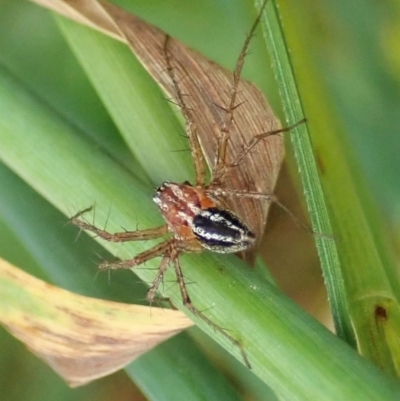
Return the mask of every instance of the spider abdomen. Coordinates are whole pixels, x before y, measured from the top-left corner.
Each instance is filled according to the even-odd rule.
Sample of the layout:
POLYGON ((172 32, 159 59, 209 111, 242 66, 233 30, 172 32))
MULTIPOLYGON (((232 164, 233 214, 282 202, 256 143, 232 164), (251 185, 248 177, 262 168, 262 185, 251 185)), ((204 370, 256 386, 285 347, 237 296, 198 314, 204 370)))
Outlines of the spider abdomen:
POLYGON ((232 253, 244 250, 250 248, 255 242, 255 236, 247 226, 234 214, 228 210, 223 209, 216 207, 206 209, 202 210, 193 218, 192 229, 195 235, 203 247, 214 252, 223 253, 232 253))

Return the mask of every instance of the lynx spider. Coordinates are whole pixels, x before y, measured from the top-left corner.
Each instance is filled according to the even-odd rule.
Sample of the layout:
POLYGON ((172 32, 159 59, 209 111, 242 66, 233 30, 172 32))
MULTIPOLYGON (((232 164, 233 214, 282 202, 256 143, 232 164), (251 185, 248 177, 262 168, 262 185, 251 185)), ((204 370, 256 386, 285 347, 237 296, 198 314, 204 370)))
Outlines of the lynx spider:
POLYGON ((160 238, 171 232, 172 236, 129 260, 101 263, 99 269, 129 269, 142 264, 156 257, 162 257, 157 274, 147 294, 147 298, 150 303, 155 299, 158 288, 170 263, 173 263, 184 306, 189 310, 227 338, 231 343, 239 348, 244 362, 249 367, 251 366, 240 342, 231 336, 223 329, 214 323, 192 304, 188 293, 179 261, 179 254, 186 252, 201 252, 205 249, 220 253, 233 253, 248 249, 255 244, 255 236, 242 220, 232 212, 222 207, 219 198, 224 196, 247 197, 275 201, 275 197, 271 194, 243 191, 223 188, 221 184, 227 170, 238 165, 255 146, 266 137, 291 130, 300 123, 284 128, 259 134, 239 153, 229 165, 225 161, 230 129, 233 119, 233 112, 237 106, 236 97, 247 50, 268 0, 265 0, 240 52, 233 75, 228 107, 220 107, 226 114, 220 129, 220 135, 210 182, 206 185, 206 162, 199 142, 197 130, 192 117, 192 110, 187 107, 176 76, 168 49, 169 37, 165 36, 164 49, 166 68, 175 92, 175 102, 180 109, 186 122, 186 129, 195 170, 195 185, 185 182, 180 184, 166 181, 157 189, 153 198, 166 222, 162 226, 150 229, 112 233, 98 228, 79 218, 91 208, 86 209, 71 218, 72 223, 95 234, 106 241, 115 242, 140 241, 160 238))

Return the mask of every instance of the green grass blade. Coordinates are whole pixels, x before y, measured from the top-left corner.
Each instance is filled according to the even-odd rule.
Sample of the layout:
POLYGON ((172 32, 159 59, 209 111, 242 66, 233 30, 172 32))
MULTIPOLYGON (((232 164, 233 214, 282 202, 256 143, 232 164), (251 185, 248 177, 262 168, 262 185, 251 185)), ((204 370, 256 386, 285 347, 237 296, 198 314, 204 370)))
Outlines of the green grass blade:
POLYGON ((167 177, 178 182, 188 180, 192 175, 190 152, 182 151, 187 149, 184 130, 162 92, 154 81, 150 79, 147 73, 132 53, 127 46, 95 31, 57 16, 57 21, 67 41, 81 64, 131 151, 150 178, 153 184, 158 185, 167 177), (118 74, 117 80, 120 85, 115 84, 114 74, 118 74), (173 157, 174 152, 178 157, 173 157))
MULTIPOLYGON (((384 241, 378 227, 370 224, 377 221, 369 210, 370 202, 355 168, 353 158, 346 146, 346 139, 339 134, 340 130, 331 113, 319 99, 324 99, 323 91, 315 89, 324 86, 318 84, 319 73, 308 57, 307 48, 298 46, 298 50, 302 52, 302 74, 305 106, 313 142, 312 147, 305 125, 292 135, 292 140, 314 229, 319 233, 331 234, 330 218, 334 227, 334 240, 316 235, 316 240, 322 267, 329 294, 338 334, 354 345, 353 330, 360 351, 392 374, 396 374, 399 356, 394 334, 398 326, 399 306, 393 288, 398 288, 398 277, 392 285, 389 279, 394 277, 389 255, 381 245, 384 241), (322 187, 319 180, 314 153, 321 173, 322 187), (313 88, 312 97, 307 93, 306 88, 313 88), (323 193, 330 202, 325 203, 323 193)), ((267 41, 271 46, 276 64, 276 74, 282 92, 282 99, 289 123, 298 120, 303 114, 300 98, 294 78, 286 44, 284 41, 275 2, 271 2, 271 6, 266 27, 267 41)), ((296 16, 287 13, 288 21, 284 20, 287 26, 296 26, 296 16)))
MULTIPOLYGON (((0 162, 0 187, 4 189, 0 198, 0 230, 3 239, 0 243, 0 255, 38 277, 72 291, 89 296, 116 301, 134 303, 142 303, 146 296, 148 286, 133 276, 130 271, 121 271, 111 277, 107 274, 97 274, 97 263, 104 258, 111 258, 110 254, 86 235, 78 235, 77 229, 68 223, 68 218, 53 207, 0 162)), ((150 400, 177 400, 184 393, 187 400, 197 401, 206 398, 210 400, 237 400, 241 399, 238 393, 229 383, 222 373, 206 360, 201 351, 186 333, 182 333, 179 337, 175 337, 142 356, 128 367, 127 371, 150 400), (169 383, 178 382, 180 386, 172 386, 167 389, 161 384, 166 379, 169 383), (171 358, 171 353, 180 354, 178 366, 175 358, 171 358), (195 371, 197 379, 204 384, 200 388, 193 377, 195 371), (182 352, 183 343, 191 352, 182 352)), ((31 377, 34 386, 35 379, 31 374, 19 380, 29 387, 31 377)), ((55 386, 67 387, 51 374, 55 386)), ((87 391, 95 394, 96 385, 90 385, 87 391)), ((76 392, 85 394, 80 390, 70 390, 70 395, 76 392)), ((101 391, 100 383, 97 391, 101 391)))
MULTIPOLYGON (((351 344, 355 343, 348 312, 348 308, 345 293, 344 283, 337 250, 327 210, 308 131, 306 123, 293 130, 291 137, 296 158, 301 174, 302 182, 313 227, 317 247, 332 309, 336 330, 339 336, 345 339, 351 344)), ((263 24, 265 31, 267 44, 270 50, 274 71, 278 82, 283 105, 285 112, 287 125, 291 125, 304 118, 304 114, 296 82, 294 77, 286 43, 285 43, 277 12, 274 6, 275 3, 271 1, 267 8, 268 13, 264 13, 263 24)))
MULTIPOLYGON (((216 373, 216 369, 202 353, 196 351, 192 340, 187 334, 183 333, 176 337, 174 342, 168 342, 150 352, 147 358, 131 365, 126 368, 127 373, 133 378, 135 382, 150 399, 159 401, 180 400, 219 400, 234 401, 242 399, 224 376, 220 372, 216 373), (174 374, 170 374, 171 368, 174 374)), ((198 329, 189 329, 193 332, 198 329)))

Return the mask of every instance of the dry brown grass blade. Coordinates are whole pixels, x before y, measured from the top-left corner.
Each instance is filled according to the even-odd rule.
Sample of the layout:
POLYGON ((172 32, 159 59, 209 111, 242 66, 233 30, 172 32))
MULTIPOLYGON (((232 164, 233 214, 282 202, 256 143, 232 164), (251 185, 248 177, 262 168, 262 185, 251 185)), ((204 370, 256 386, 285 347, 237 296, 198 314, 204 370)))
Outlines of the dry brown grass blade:
POLYGON ((0 259, 0 322, 16 337, 24 343, 36 354, 47 363, 72 386, 79 386, 119 370, 143 353, 193 324, 182 312, 136 305, 130 305, 100 300, 77 295, 41 281, 0 259))
MULTIPOLYGON (((170 78, 167 74, 163 46, 166 34, 160 30, 133 15, 110 3, 91 0, 32 0, 79 22, 84 23, 128 44, 140 61, 169 97, 175 99, 170 78)), ((227 107, 232 78, 232 74, 176 40, 172 39, 169 48, 173 65, 188 106, 192 109, 203 149, 209 166, 213 164, 218 137, 224 114, 223 107, 227 107)), ((234 189, 273 194, 284 153, 282 137, 275 135, 257 145, 257 149, 245 158, 240 165, 230 170, 225 178, 224 187, 234 189)), ((234 121, 228 149, 228 162, 232 160, 255 135, 279 128, 279 122, 261 93, 255 86, 246 81, 241 81, 236 104, 241 104, 234 112, 234 121)), ((235 198, 228 200, 228 205, 240 216, 244 219, 260 239, 264 230, 269 204, 261 200, 235 198)))

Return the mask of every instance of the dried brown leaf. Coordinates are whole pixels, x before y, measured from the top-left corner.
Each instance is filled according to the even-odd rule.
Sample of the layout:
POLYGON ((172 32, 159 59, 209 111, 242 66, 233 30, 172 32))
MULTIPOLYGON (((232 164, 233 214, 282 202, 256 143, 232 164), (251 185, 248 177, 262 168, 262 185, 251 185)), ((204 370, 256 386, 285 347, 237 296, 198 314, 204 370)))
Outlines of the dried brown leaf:
POLYGON ((72 386, 78 386, 112 373, 122 368, 142 354, 193 324, 182 312, 136 305, 130 305, 84 297, 46 283, 24 272, 0 258, 0 322, 16 337, 24 343, 36 354, 47 363, 72 386))
MULTIPOLYGON (((32 0, 69 18, 87 25, 128 44, 131 49, 147 70, 169 97, 175 98, 170 78, 167 73, 163 48, 165 33, 135 16, 110 3, 92 0, 32 0)), ((203 56, 175 40, 171 40, 169 48, 176 75, 180 78, 180 86, 183 93, 187 95, 186 99, 189 107, 194 111, 194 117, 199 133, 201 145, 205 153, 208 165, 212 166, 224 112, 222 108, 228 104, 232 77, 232 73, 210 61, 203 56)), ((231 169, 225 178, 224 186, 228 188, 273 194, 284 153, 282 138, 278 136, 272 136, 257 145, 257 150, 249 155, 238 167, 231 169)), ((230 138, 228 153, 228 162, 234 158, 255 135, 279 128, 280 124, 260 91, 249 82, 242 80, 239 89, 237 104, 242 104, 234 111, 234 122, 230 138)), ((238 215, 242 217, 260 239, 265 226, 269 204, 263 200, 233 198, 228 200, 228 204, 238 215)), ((246 259, 253 259, 254 254, 246 259)))

